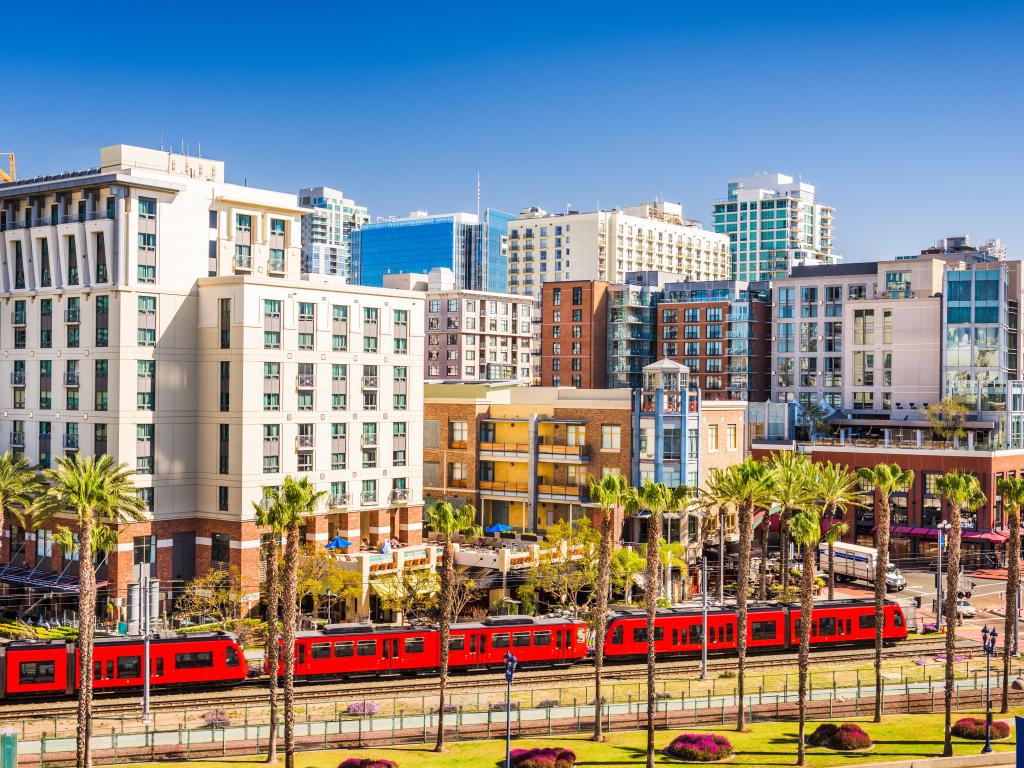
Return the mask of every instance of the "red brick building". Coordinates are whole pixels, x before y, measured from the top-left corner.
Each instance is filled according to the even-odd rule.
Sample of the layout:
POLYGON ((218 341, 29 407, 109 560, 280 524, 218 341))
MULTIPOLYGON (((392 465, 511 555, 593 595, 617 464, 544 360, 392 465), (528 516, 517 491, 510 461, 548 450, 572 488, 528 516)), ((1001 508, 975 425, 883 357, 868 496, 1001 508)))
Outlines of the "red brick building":
POLYGON ((608 283, 601 281, 568 281, 544 284, 542 291, 541 332, 541 386, 572 386, 585 389, 604 389, 607 385, 608 283))

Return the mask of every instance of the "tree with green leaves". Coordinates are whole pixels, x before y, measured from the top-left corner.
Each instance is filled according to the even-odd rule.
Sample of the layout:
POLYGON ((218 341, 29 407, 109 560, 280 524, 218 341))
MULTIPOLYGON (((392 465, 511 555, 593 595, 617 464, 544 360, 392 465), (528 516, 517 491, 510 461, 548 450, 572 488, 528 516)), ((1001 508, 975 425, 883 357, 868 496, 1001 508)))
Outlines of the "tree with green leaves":
POLYGON ((287 475, 276 496, 271 496, 271 507, 278 503, 279 524, 285 535, 283 609, 283 656, 284 674, 283 697, 285 728, 284 735, 286 768, 294 768, 295 738, 295 712, 294 689, 295 676, 294 661, 298 616, 298 562, 300 549, 299 532, 304 521, 314 514, 319 503, 326 495, 326 491, 317 491, 306 476, 298 480, 287 475))
POLYGON ((781 600, 789 599, 790 562, 789 557, 790 517, 797 512, 816 503, 817 494, 810 468, 811 463, 806 455, 792 451, 782 451, 772 454, 768 461, 770 472, 773 502, 778 509, 779 523, 781 600))
POLYGON ((708 493, 714 497, 718 505, 735 508, 738 514, 740 548, 737 581, 737 731, 746 731, 744 694, 745 678, 745 664, 748 640, 748 601, 750 574, 751 542, 753 535, 753 512, 755 508, 767 508, 772 500, 772 485, 769 468, 765 464, 749 459, 723 469, 712 470, 708 479, 708 493))
POLYGON ((859 491, 859 475, 844 465, 829 462, 823 465, 818 463, 815 482, 824 520, 828 521, 828 528, 824 535, 828 548, 828 600, 834 599, 834 584, 835 542, 849 531, 849 525, 842 520, 848 508, 865 503, 865 495, 859 491))
MULTIPOLYGON (((663 541, 658 547, 658 558, 664 574, 664 591, 663 600, 665 607, 669 607, 673 602, 671 574, 674 568, 678 568, 682 575, 686 570, 686 551, 681 542, 671 542, 663 541)), ((695 489, 685 485, 679 485, 672 488, 665 513, 678 516, 680 523, 680 533, 684 528, 684 521, 696 496, 695 489)), ((670 523, 665 526, 669 528, 670 523)))
POLYGON ((966 435, 965 426, 969 407, 950 395, 937 403, 930 403, 925 405, 925 414, 930 423, 933 433, 946 443, 958 439, 963 439, 966 435))
POLYGON ((437 572, 426 569, 403 569, 401 572, 381 577, 371 582, 371 589, 381 602, 382 607, 400 614, 402 623, 424 619, 435 614, 439 608, 440 582, 437 572))
MULTIPOLYGON (((866 467, 858 470, 858 477, 873 487, 876 500, 875 510, 876 572, 874 588, 875 606, 875 692, 882 692, 882 657, 884 622, 884 608, 887 591, 887 575, 889 564, 890 530, 891 524, 891 498, 893 493, 903 490, 909 490, 914 480, 914 471, 902 469, 897 463, 888 464, 880 463, 872 468, 866 467)), ((875 700, 874 722, 882 722, 884 698, 876 693, 875 700)))
POLYGON ((593 741, 604 741, 601 711, 602 691, 602 676, 604 656, 604 642, 606 633, 611 573, 612 551, 614 547, 614 527, 615 511, 620 505, 628 485, 625 476, 609 472, 599 480, 593 476, 588 477, 590 501, 601 509, 601 519, 597 568, 597 589, 594 625, 594 656, 595 708, 593 741))
POLYGON ((269 529, 269 541, 263 554, 265 565, 265 583, 264 594, 266 602, 267 620, 266 658, 270 673, 268 679, 269 725, 268 748, 266 762, 277 763, 278 711, 278 687, 280 670, 281 648, 278 625, 281 601, 281 538, 284 533, 284 514, 281 489, 277 487, 264 488, 264 497, 261 503, 252 502, 256 524, 269 529))
POLYGON ((656 657, 655 648, 655 629, 658 593, 658 548, 662 516, 672 503, 672 491, 663 483, 656 483, 645 477, 639 489, 631 488, 628 493, 633 496, 636 506, 649 511, 646 562, 644 576, 645 606, 647 617, 646 628, 647 650, 647 739, 646 760, 647 768, 654 768, 654 720, 657 701, 655 684, 656 657))
POLYGON ((960 471, 952 471, 936 478, 935 486, 940 496, 946 500, 950 509, 950 528, 947 535, 947 591, 945 608, 946 620, 945 685, 945 725, 944 756, 952 756, 952 710, 955 680, 955 639, 959 615, 957 597, 960 567, 960 550, 962 530, 962 514, 964 510, 975 511, 987 502, 976 475, 960 471))
POLYGON ((622 592, 624 601, 628 603, 633 603, 633 588, 635 581, 635 577, 643 572, 646 558, 635 550, 629 547, 621 547, 616 549, 612 557, 612 584, 615 589, 622 592))
POLYGON ((563 612, 576 616, 581 613, 591 616, 591 602, 597 598, 597 564, 591 554, 598 545, 598 534, 587 517, 579 517, 570 524, 562 519, 548 528, 537 566, 527 572, 525 583, 518 589, 518 594, 524 598, 524 602, 542 606, 544 613, 563 612), (581 549, 587 551, 589 556, 573 560, 572 553, 581 549))
POLYGON ((8 451, 0 457, 0 530, 6 530, 10 517, 15 518, 20 526, 25 527, 31 522, 31 510, 33 501, 42 489, 40 478, 27 460, 8 451))
POLYGON ((101 525, 143 521, 145 507, 133 481, 134 472, 107 455, 81 458, 77 453, 58 458, 54 466, 43 471, 42 479, 47 488, 34 502, 34 519, 36 527, 71 509, 75 513, 78 533, 77 543, 79 560, 79 690, 76 737, 76 763, 79 768, 91 768, 91 717, 93 686, 93 654, 96 620, 96 581, 93 557, 94 529, 101 525))
POLYGON ((451 616, 454 602, 454 564, 455 552, 454 541, 457 536, 464 535, 473 539, 481 533, 475 523, 476 511, 472 505, 467 504, 455 509, 448 503, 441 500, 427 510, 428 526, 442 545, 442 567, 440 581, 441 592, 439 626, 440 658, 440 668, 438 724, 435 752, 446 752, 444 729, 447 685, 449 670, 448 666, 451 616))
POLYGON ((1017 598, 1020 582, 1021 537, 1020 533, 1022 505, 1024 507, 1024 476, 1018 477, 1000 478, 997 482, 997 491, 1002 499, 1002 504, 1010 534, 1007 549, 1008 570, 1005 597, 1005 614, 1003 652, 1003 677, 1001 707, 1000 712, 1006 714, 1009 710, 1009 700, 1011 656, 1011 639, 1017 624, 1017 598))
POLYGON ((233 567, 226 569, 211 569, 205 573, 190 580, 175 601, 175 612, 180 619, 198 623, 213 622, 225 628, 241 617, 241 609, 244 598, 239 567, 233 567))

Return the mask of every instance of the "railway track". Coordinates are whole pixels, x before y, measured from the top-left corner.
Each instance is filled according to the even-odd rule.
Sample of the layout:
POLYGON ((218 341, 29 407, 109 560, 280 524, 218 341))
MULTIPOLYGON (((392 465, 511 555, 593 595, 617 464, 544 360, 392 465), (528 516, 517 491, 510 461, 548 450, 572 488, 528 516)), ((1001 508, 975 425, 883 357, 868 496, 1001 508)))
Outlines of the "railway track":
MULTIPOLYGON (((387 679, 365 679, 336 682, 303 683, 296 686, 296 701, 300 703, 359 697, 409 697, 411 689, 434 692, 438 681, 436 676, 407 676, 387 679)), ((153 711, 257 706, 266 700, 266 680, 257 678, 230 689, 200 693, 172 692, 153 695, 151 705, 153 711)), ((532 687, 584 685, 593 680, 592 668, 587 664, 554 671, 548 669, 523 669, 517 675, 517 688, 532 687)), ((944 652, 944 637, 908 639, 884 652, 887 659, 925 656, 944 652)), ((128 716, 138 712, 140 698, 137 693, 131 696, 99 696, 94 701, 93 710, 95 718, 128 716)), ((486 690, 504 686, 504 675, 499 671, 462 674, 449 679, 448 687, 451 692, 486 690)), ((646 678, 646 663, 606 664, 603 679, 609 683, 620 683, 646 678)), ((697 674, 700 670, 700 660, 661 661, 657 669, 658 677, 663 680, 697 674)), ((856 648, 830 652, 827 657, 830 665, 850 664, 874 660, 874 648, 856 648)), ((755 655, 747 657, 747 669, 757 670, 794 664, 795 651, 783 654, 755 655)), ((40 707, 40 717, 48 719, 75 717, 75 700, 48 702, 40 707)), ((32 703, 19 702, 0 706, 0 723, 31 719, 26 710, 32 703)), ((730 656, 710 656, 707 669, 712 676, 735 667, 735 658, 730 656)), ((978 644, 962 639, 957 643, 960 651, 971 651, 978 644)), ((824 655, 812 653, 812 659, 824 655)))

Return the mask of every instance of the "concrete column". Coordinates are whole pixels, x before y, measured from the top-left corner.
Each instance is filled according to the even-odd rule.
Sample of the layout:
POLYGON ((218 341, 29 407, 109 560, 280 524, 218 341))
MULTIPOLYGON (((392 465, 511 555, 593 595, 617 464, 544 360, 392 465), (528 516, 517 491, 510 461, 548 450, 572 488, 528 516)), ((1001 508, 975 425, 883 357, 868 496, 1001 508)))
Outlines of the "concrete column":
POLYGON ((370 545, 376 547, 380 545, 386 540, 391 538, 390 514, 388 509, 376 509, 367 512, 367 532, 370 545))
POLYGON ((423 512, 421 506, 408 507, 400 508, 398 515, 398 539, 401 544, 406 545, 417 545, 422 543, 422 518, 423 512))
POLYGON ((358 551, 360 546, 361 535, 360 514, 358 510, 349 510, 338 513, 338 527, 337 531, 338 535, 352 543, 352 545, 340 551, 346 553, 358 551))
MULTIPOLYGON (((655 429, 654 482, 659 483, 663 481, 664 448, 664 419, 665 393, 663 388, 659 387, 655 392, 655 429)), ((681 423, 686 423, 685 412, 681 423)), ((681 406, 684 410, 687 406, 684 401, 681 406)))

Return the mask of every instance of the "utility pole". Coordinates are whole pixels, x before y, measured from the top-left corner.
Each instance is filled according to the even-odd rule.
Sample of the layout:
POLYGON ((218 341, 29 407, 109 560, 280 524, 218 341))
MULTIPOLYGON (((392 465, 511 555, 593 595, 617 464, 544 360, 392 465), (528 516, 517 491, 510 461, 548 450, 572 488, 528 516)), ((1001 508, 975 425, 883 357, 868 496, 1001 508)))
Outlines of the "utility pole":
POLYGON ((947 521, 943 520, 937 525, 938 533, 937 561, 936 582, 936 632, 941 631, 943 606, 942 605, 942 553, 945 543, 945 538, 952 525, 947 521))
POLYGON ((144 652, 143 657, 143 682, 142 719, 147 721, 150 717, 150 645, 151 633, 150 586, 149 567, 148 563, 143 563, 141 567, 141 573, 139 594, 140 598, 140 627, 143 637, 144 652))
POLYGON ((707 633, 708 625, 708 580, 707 558, 702 556, 702 574, 701 578, 702 584, 702 626, 701 641, 702 645, 701 650, 701 680, 707 679, 708 645, 707 633))
POLYGON ((720 506, 719 511, 719 581, 718 588, 719 596, 718 601, 721 607, 725 605, 724 594, 725 562, 725 521, 726 517, 724 508, 720 506))

